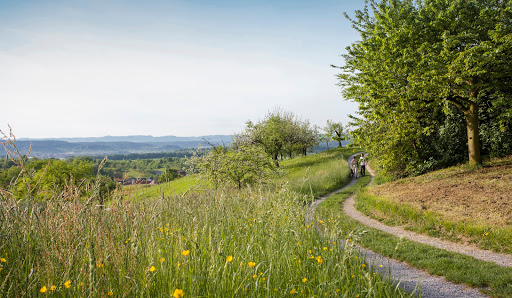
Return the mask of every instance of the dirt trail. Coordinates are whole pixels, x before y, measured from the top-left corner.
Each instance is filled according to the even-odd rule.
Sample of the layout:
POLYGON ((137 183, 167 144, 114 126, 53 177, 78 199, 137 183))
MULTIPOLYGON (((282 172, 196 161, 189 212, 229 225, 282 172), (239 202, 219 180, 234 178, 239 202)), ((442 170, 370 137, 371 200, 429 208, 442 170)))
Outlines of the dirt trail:
MULTIPOLYGON (((407 264, 378 254, 366 248, 358 247, 361 253, 373 269, 383 276, 389 279, 407 292, 413 292, 427 298, 432 298, 451 297, 456 298, 461 297, 487 297, 476 289, 471 289, 464 285, 451 283, 442 277, 438 277, 430 275, 424 271, 414 268, 407 264)), ((330 196, 339 192, 353 185, 356 180, 354 179, 345 187, 330 194, 320 198, 313 203, 310 207, 311 212, 309 216, 312 216, 317 205, 330 196)), ((354 194, 345 201, 354 200, 354 194)), ((349 165, 352 158, 359 154, 354 154, 349 159, 349 165)), ((372 174, 367 167, 367 171, 373 176, 372 174)))
MULTIPOLYGON (((409 240, 416 242, 433 246, 437 248, 470 256, 483 261, 492 262, 500 266, 507 267, 512 267, 512 256, 487 250, 480 249, 476 247, 461 244, 435 238, 405 230, 403 228, 395 226, 388 226, 376 220, 370 218, 356 210, 354 196, 352 196, 345 201, 343 206, 345 214, 367 226, 374 228, 399 237, 403 237, 409 240)), ((367 167, 368 172, 373 176, 373 171, 367 167)))

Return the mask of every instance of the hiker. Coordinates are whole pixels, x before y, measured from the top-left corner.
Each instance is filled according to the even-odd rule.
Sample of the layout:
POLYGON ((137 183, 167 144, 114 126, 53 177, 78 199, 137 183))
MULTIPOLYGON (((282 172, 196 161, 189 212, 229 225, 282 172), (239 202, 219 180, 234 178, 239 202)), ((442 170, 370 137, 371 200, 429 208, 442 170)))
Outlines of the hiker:
POLYGON ((352 170, 354 174, 354 178, 359 178, 357 177, 358 171, 358 165, 357 165, 358 163, 356 158, 354 158, 356 157, 352 158, 351 165, 351 172, 352 170))
POLYGON ((360 174, 361 176, 365 176, 365 158, 363 153, 362 153, 359 159, 360 167, 360 174))

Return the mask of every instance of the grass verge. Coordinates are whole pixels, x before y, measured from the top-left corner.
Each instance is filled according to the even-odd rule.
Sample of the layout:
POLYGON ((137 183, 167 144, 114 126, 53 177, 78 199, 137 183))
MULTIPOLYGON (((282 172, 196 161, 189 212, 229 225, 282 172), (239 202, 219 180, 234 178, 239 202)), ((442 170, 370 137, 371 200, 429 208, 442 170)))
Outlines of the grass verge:
POLYGON ((470 257, 446 251, 400 238, 363 225, 344 214, 342 204, 352 193, 361 189, 370 181, 370 177, 363 177, 354 185, 346 190, 328 198, 317 207, 317 217, 326 223, 326 230, 335 230, 343 234, 345 238, 349 235, 357 235, 353 241, 382 255, 406 262, 417 268, 425 270, 431 274, 445 276, 447 280, 457 283, 463 283, 469 286, 481 288, 483 292, 494 297, 512 297, 512 269, 501 267, 491 263, 480 261, 470 257), (333 218, 341 219, 334 222, 328 222, 333 218))

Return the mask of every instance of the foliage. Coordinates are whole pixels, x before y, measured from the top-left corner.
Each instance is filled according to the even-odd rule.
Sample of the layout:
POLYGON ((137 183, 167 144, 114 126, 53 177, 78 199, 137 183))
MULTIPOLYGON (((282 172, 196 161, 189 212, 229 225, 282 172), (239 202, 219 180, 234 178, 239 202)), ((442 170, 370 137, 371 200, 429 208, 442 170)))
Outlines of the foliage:
MULTIPOLYGON (((370 6, 356 13, 352 26, 361 33, 361 41, 350 45, 339 79, 345 97, 360 102, 360 119, 355 119, 354 124, 359 125, 354 134, 371 154, 383 159, 381 167, 399 176, 414 173, 423 153, 419 153, 418 145, 429 138, 445 120, 442 113, 454 105, 461 111, 465 120, 468 145, 467 151, 471 163, 480 163, 479 122, 484 116, 479 108, 484 101, 498 106, 500 101, 511 103, 510 83, 512 75, 509 58, 512 51, 512 14, 509 1, 490 0, 454 1, 428 0, 416 1, 408 0, 398 1, 368 1, 370 6)), ((496 112, 502 119, 497 122, 506 123, 511 119, 509 109, 496 112)))
POLYGON ((163 174, 158 177, 158 182, 162 183, 171 181, 176 179, 180 177, 177 170, 169 168, 165 168, 163 174))
POLYGON ((220 146, 215 147, 208 154, 200 156, 196 155, 189 159, 188 163, 191 168, 191 172, 199 173, 200 178, 207 181, 215 188, 231 185, 235 186, 240 189, 244 186, 262 182, 277 174, 276 170, 273 163, 265 152, 260 147, 244 144, 235 147, 231 148, 220 146))
POLYGON ((317 143, 317 133, 316 128, 311 126, 309 122, 297 118, 293 113, 284 111, 276 108, 275 110, 267 114, 264 120, 255 124, 248 120, 247 127, 242 133, 235 135, 233 142, 234 147, 242 145, 256 145, 260 147, 273 159, 276 166, 279 166, 278 159, 279 155, 287 154, 291 158, 294 152, 298 152, 303 155, 306 155, 308 149, 312 149, 317 143))
POLYGON ((328 139, 338 142, 338 147, 342 147, 342 141, 346 140, 346 133, 345 135, 343 124, 340 122, 335 122, 329 119, 328 118, 326 125, 323 130, 324 130, 324 134, 325 136, 322 140, 328 141, 328 139))

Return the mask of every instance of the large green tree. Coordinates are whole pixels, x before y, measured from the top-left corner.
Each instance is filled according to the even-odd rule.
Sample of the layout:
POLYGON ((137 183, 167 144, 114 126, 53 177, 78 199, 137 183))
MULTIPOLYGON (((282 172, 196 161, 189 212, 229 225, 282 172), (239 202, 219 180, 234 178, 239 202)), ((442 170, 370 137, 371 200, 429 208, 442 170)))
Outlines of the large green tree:
POLYGON ((261 147, 274 161, 275 165, 279 167, 278 159, 279 155, 287 154, 291 157, 295 151, 299 152, 305 155, 308 149, 317 144, 316 139, 316 128, 311 126, 309 121, 299 119, 294 113, 276 108, 275 110, 268 112, 263 120, 256 123, 248 120, 246 129, 239 134, 235 135, 233 142, 234 148, 243 145, 253 145, 261 147))
POLYGON ((339 78, 345 97, 359 102, 361 119, 366 122, 366 142, 383 142, 383 138, 371 139, 376 136, 370 127, 380 132, 381 137, 386 133, 400 140, 401 145, 408 141, 413 148, 417 133, 430 127, 429 110, 434 113, 440 109, 448 109, 447 102, 457 107, 465 117, 469 158, 470 164, 480 164, 479 105, 483 100, 489 100, 488 94, 500 93, 502 97, 504 90, 510 90, 512 72, 512 1, 494 0, 392 0, 380 2, 369 0, 364 10, 356 12, 352 27, 360 32, 361 40, 347 48, 348 52, 344 57, 345 63, 339 78), (427 126, 418 126, 418 120, 427 122, 427 126))

